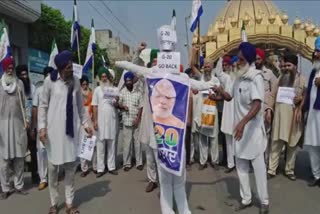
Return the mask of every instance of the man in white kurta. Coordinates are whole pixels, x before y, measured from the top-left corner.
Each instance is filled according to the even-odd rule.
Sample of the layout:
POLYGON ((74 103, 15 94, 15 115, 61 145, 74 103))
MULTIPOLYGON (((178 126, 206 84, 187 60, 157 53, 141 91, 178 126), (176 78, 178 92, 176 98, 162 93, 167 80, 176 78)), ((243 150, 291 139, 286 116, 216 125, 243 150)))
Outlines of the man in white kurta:
POLYGON ((305 134, 304 144, 306 149, 309 153, 311 165, 312 172, 314 179, 307 185, 311 186, 315 186, 320 185, 320 37, 318 37, 315 43, 316 48, 313 56, 314 64, 314 68, 310 75, 307 93, 305 102, 306 109, 308 112, 308 116, 306 125, 305 134))
POLYGON ((269 212, 269 200, 267 188, 267 183, 266 166, 264 160, 264 153, 266 146, 267 140, 264 126, 262 106, 264 99, 264 90, 263 77, 260 71, 255 69, 254 60, 255 62, 256 54, 255 47, 251 44, 247 42, 242 42, 239 48, 238 76, 233 85, 233 87, 230 95, 220 91, 223 96, 229 100, 233 97, 234 101, 234 139, 236 163, 236 167, 240 183, 240 193, 242 200, 240 206, 236 208, 236 212, 242 210, 248 207, 252 206, 252 197, 249 178, 250 162, 253 166, 257 189, 261 205, 260 210, 260 214, 265 214, 269 212))
POLYGON ((0 196, 1 200, 8 198, 13 191, 20 194, 28 194, 23 190, 24 184, 24 178, 23 174, 24 170, 24 159, 27 149, 27 138, 26 125, 24 119, 26 113, 25 110, 25 98, 22 81, 17 78, 14 71, 14 60, 10 56, 2 61, 2 65, 4 73, 0 81, 0 177, 1 187, 3 192, 0 196), (13 176, 14 190, 11 185, 12 178, 13 176))
POLYGON ((80 213, 73 205, 74 193, 74 179, 76 168, 78 164, 77 157, 79 138, 79 131, 76 127, 80 127, 79 123, 86 127, 87 134, 92 134, 92 130, 86 125, 89 118, 83 106, 80 82, 77 78, 73 76, 72 63, 72 53, 68 51, 63 51, 55 57, 55 63, 58 69, 54 71, 45 79, 42 92, 40 96, 40 102, 38 112, 38 124, 40 140, 45 145, 48 157, 48 166, 49 188, 51 203, 49 213, 57 213, 58 209, 58 200, 59 196, 58 189, 58 171, 63 169, 65 173, 64 179, 66 200, 66 213, 80 213))
POLYGON ((118 127, 118 114, 116 106, 117 101, 116 100, 119 95, 117 87, 113 86, 111 74, 106 67, 101 67, 98 72, 98 75, 100 79, 100 85, 94 91, 92 102, 94 119, 94 127, 97 132, 97 178, 103 176, 105 169, 105 152, 107 147, 107 165, 109 173, 117 175, 115 160, 116 152, 116 135, 118 127))

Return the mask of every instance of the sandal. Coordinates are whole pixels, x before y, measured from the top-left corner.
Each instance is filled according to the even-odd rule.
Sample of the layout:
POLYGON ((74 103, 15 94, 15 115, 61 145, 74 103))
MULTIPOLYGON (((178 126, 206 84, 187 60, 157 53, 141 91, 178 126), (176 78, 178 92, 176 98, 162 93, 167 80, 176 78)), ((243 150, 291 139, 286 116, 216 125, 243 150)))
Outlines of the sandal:
POLYGON ((49 209, 49 213, 47 214, 57 214, 58 213, 57 206, 51 206, 49 209))
POLYGON ((66 214, 80 214, 80 211, 78 210, 74 207, 67 208, 66 206, 66 214))

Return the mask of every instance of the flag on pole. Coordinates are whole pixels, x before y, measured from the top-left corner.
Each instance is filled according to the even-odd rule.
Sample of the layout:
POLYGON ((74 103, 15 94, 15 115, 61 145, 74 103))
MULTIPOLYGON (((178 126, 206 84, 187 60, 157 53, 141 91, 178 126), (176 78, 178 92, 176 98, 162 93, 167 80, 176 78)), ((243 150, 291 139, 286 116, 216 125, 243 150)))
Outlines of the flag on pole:
POLYGON ((58 49, 55 39, 54 39, 52 43, 51 52, 50 54, 48 66, 53 68, 56 69, 57 69, 57 68, 54 62, 55 56, 58 55, 59 52, 58 49))
POLYGON ((175 10, 173 10, 172 21, 171 20, 171 25, 174 30, 176 30, 176 14, 175 10))
POLYGON ((12 55, 11 51, 9 38, 8 34, 4 20, 2 20, 0 24, 0 78, 2 75, 2 63, 3 59, 8 58, 6 57, 11 57, 12 55))
POLYGON ((88 72, 93 65, 93 56, 95 52, 96 48, 95 33, 94 25, 94 21, 92 18, 91 29, 91 34, 90 36, 88 45, 86 58, 85 63, 83 67, 83 73, 88 73, 88 72))
POLYGON ((73 17, 73 23, 71 27, 71 47, 73 51, 77 51, 79 43, 78 45, 78 43, 80 40, 80 27, 78 19, 77 4, 76 0, 74 0, 73 17))
POLYGON ((245 27, 244 22, 242 23, 241 34, 242 42, 247 42, 248 41, 247 36, 245 29, 245 27))
POLYGON ((198 25, 198 23, 200 19, 200 17, 203 13, 203 9, 202 7, 201 0, 193 0, 192 5, 191 20, 191 24, 190 28, 191 32, 194 32, 198 25))

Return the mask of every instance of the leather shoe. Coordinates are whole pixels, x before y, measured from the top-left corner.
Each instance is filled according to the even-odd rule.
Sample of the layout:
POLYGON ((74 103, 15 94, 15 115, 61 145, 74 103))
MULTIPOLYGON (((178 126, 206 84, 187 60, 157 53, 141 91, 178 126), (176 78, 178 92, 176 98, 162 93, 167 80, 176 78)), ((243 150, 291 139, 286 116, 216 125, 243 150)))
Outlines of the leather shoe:
POLYGON ((268 205, 262 204, 264 205, 261 205, 259 213, 262 214, 268 214, 269 212, 269 205, 268 205))
POLYGON ((153 182, 149 182, 147 186, 145 191, 148 193, 151 192, 158 187, 157 183, 153 182))
POLYGON ((207 164, 202 164, 204 165, 200 164, 199 167, 199 169, 200 171, 205 169, 206 167, 207 169, 207 164))
POLYGON ((96 174, 96 178, 99 178, 103 176, 104 174, 104 172, 99 172, 96 174))
POLYGON ((307 184, 309 185, 307 186, 312 187, 319 185, 320 185, 320 179, 315 179, 311 181, 307 184))
POLYGON ((236 167, 231 167, 233 168, 228 168, 225 170, 225 174, 226 172, 227 174, 232 172, 235 168, 236 167))
POLYGON ((211 167, 216 170, 219 170, 220 166, 219 168, 219 164, 214 163, 210 163, 211 167))
POLYGON ((269 180, 275 177, 277 175, 275 175, 268 173, 267 174, 267 179, 269 180))
POLYGON ((85 177, 90 173, 89 169, 88 171, 84 171, 80 173, 80 177, 85 177))
POLYGON ((139 165, 138 167, 137 165, 137 169, 140 171, 144 170, 143 169, 143 165, 139 165))
POLYGON ((240 203, 240 205, 239 206, 235 208, 235 212, 238 212, 248 208, 252 206, 252 203, 246 204, 248 205, 240 203))
POLYGON ((4 192, 0 194, 0 200, 5 200, 13 193, 9 192, 4 192))
POLYGON ((286 176, 289 180, 294 181, 296 180, 296 176, 293 174, 287 174, 286 176))
MULTIPOLYGON (((125 173, 126 172, 130 171, 131 167, 127 166, 125 166, 124 169, 125 173)), ((110 172, 111 174, 111 171, 110 172)))
POLYGON ((39 192, 40 191, 45 189, 48 185, 48 183, 46 182, 41 182, 38 187, 39 192))
POLYGON ((108 172, 113 175, 118 175, 118 172, 116 170, 112 170, 108 172))

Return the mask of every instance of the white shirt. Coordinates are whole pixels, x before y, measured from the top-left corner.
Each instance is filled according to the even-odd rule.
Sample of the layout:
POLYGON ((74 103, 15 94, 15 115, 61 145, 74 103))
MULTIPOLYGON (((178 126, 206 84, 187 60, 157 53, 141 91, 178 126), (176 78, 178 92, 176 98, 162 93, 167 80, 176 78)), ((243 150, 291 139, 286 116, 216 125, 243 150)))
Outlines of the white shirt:
MULTIPOLYGON (((92 102, 92 106, 97 106, 98 108, 97 113, 98 123, 98 127, 97 136, 99 140, 104 140, 108 139, 113 140, 117 137, 116 136, 118 125, 118 116, 117 109, 113 106, 112 102, 113 98, 104 96, 104 89, 100 86, 94 90, 94 92, 92 102)), ((117 90, 117 87, 110 86, 111 89, 117 90)))
POLYGON ((68 87, 62 79, 58 78, 55 82, 51 81, 50 77, 47 77, 44 82, 43 86, 43 90, 40 96, 40 100, 38 110, 38 127, 40 131, 43 128, 47 128, 47 141, 45 144, 48 156, 48 160, 55 165, 61 165, 65 163, 74 162, 77 157, 79 138, 78 140, 79 132, 78 126, 80 127, 79 123, 84 124, 88 121, 89 117, 83 106, 81 89, 79 79, 74 76, 73 105, 73 118, 74 138, 72 138, 66 134, 66 105, 67 101, 68 87))
MULTIPOLYGON (((234 100, 234 127, 248 114, 252 106, 252 102, 255 100, 260 100, 263 104, 264 100, 264 81, 263 77, 260 72, 251 66, 248 72, 253 73, 252 79, 240 77, 235 80, 231 94, 234 100)), ((261 154, 264 153, 267 144, 267 140, 264 128, 263 115, 263 109, 261 108, 257 115, 246 124, 243 133, 243 135, 240 141, 235 141, 235 156, 242 159, 246 159, 250 160, 254 159, 261 154)))

